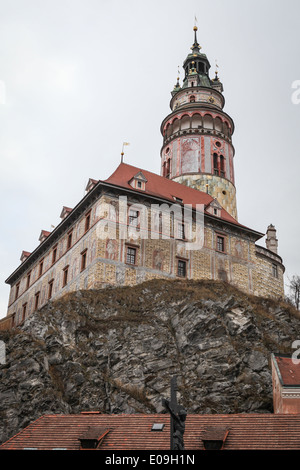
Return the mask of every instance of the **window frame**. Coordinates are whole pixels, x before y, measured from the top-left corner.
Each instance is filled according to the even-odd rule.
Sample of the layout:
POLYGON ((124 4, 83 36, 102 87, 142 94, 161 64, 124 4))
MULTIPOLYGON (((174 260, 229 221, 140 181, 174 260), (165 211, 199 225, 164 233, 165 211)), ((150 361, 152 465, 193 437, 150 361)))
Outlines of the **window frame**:
POLYGON ((226 253, 226 239, 225 235, 224 235, 217 233, 216 236, 216 251, 220 253, 226 253), (222 242, 220 246, 219 240, 222 240, 222 242), (220 248, 221 245, 221 250, 220 248))
POLYGON ((187 276, 187 266, 188 260, 180 258, 178 258, 177 261, 177 276, 181 278, 186 278, 187 276), (180 267, 181 263, 184 268, 181 274, 180 270, 182 269, 180 267))
POLYGON ((44 259, 43 257, 39 262, 39 267, 38 278, 40 278, 41 277, 43 273, 44 259))
POLYGON ((73 235, 73 228, 67 232, 67 251, 72 247, 73 235))
POLYGON ((20 286, 20 282, 19 280, 16 284, 15 289, 15 299, 13 300, 17 300, 18 296, 19 297, 20 286))
POLYGON ((135 228, 139 228, 140 226, 140 213, 138 210, 132 209, 129 206, 128 215, 128 226, 135 227, 135 228), (137 215, 131 215, 131 212, 133 212, 137 215), (134 223, 132 222, 137 221, 134 223))
POLYGON ((126 245, 126 259, 125 263, 130 266, 137 266, 137 247, 129 245, 126 245), (131 253, 130 255, 129 250, 132 250, 134 253, 135 254, 131 253), (134 261, 135 262, 131 262, 132 258, 134 261), (133 259, 132 257, 133 255, 133 259))
POLYGON ((54 278, 52 279, 48 282, 48 299, 49 301, 52 297, 53 293, 54 282, 54 278))
POLYGON ((31 270, 27 273, 26 278, 26 290, 29 289, 30 285, 32 270, 31 270))
POLYGON ((52 249, 52 265, 56 262, 57 258, 58 244, 56 244, 52 249))
POLYGON ((38 309, 39 305, 40 295, 40 291, 39 291, 35 294, 35 298, 34 311, 36 311, 38 309))
POLYGON ((276 263, 272 263, 272 276, 276 279, 278 279, 278 265, 276 263))
POLYGON ((24 322, 26 318, 27 308, 28 303, 26 301, 22 306, 22 318, 21 322, 23 323, 24 322))
POLYGON ((81 252, 81 272, 85 270, 87 266, 87 253, 88 249, 87 248, 81 252))
POLYGON ((186 228, 185 223, 181 222, 177 222, 177 239, 184 240, 186 240, 186 228))
POLYGON ((68 265, 63 268, 63 282, 62 287, 64 288, 68 283, 68 277, 69 265, 68 265))
POLYGON ((85 215, 85 226, 84 233, 85 233, 90 229, 91 225, 91 215, 92 209, 90 209, 85 215))

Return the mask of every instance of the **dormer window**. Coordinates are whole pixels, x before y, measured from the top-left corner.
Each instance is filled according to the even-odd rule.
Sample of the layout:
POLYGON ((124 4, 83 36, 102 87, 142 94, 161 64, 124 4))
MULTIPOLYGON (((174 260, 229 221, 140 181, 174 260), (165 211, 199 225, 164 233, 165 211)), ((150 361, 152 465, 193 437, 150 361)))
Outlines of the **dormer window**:
POLYGON ((129 182, 129 184, 135 189, 141 190, 145 191, 146 187, 147 180, 145 176, 144 176, 142 172, 138 172, 129 182))
POLYGON ((221 217, 221 213, 222 207, 217 200, 218 199, 214 199, 211 203, 206 206, 206 211, 213 215, 217 217, 221 217))
POLYGON ((101 443, 106 435, 110 432, 110 428, 100 428, 92 427, 92 426, 87 429, 87 431, 82 434, 79 438, 80 444, 80 449, 97 449, 101 444, 101 443))
POLYGON ((201 435, 201 439, 205 450, 222 450, 224 447, 227 437, 229 433, 229 429, 225 427, 215 427, 211 426, 213 427, 207 427, 202 431, 201 435))

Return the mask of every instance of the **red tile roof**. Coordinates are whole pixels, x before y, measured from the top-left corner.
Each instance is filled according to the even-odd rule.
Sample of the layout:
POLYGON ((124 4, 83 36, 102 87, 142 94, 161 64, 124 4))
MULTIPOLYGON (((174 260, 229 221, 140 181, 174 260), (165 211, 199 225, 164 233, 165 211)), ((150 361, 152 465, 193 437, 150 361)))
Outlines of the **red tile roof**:
MULTIPOLYGON (((136 189, 134 190, 153 196, 165 199, 175 203, 174 197, 181 199, 183 204, 190 204, 195 208, 197 204, 203 204, 206 206, 211 203, 214 199, 211 195, 193 188, 187 186, 143 169, 138 168, 124 163, 121 163, 114 172, 105 182, 119 186, 128 189, 133 189, 129 183, 136 174, 141 171, 147 180, 145 191, 136 189)), ((222 208, 221 213, 221 218, 227 221, 241 226, 226 210, 222 208)))
POLYGON ((278 356, 274 356, 280 373, 282 384, 285 386, 300 386, 300 361, 296 359, 297 363, 294 363, 292 357, 278 356))
MULTIPOLYGON (((109 415, 95 414, 63 415, 45 415, 33 422, 26 428, 0 446, 0 450, 32 448, 48 450, 56 448, 65 448, 69 450, 80 450, 80 439, 86 431, 90 433, 92 428, 105 428, 110 430, 100 442, 99 450, 168 450, 170 436, 169 415, 163 414, 146 415, 142 414, 134 414, 109 415), (153 423, 165 423, 163 431, 151 431, 153 423)), ((300 449, 300 415, 276 414, 234 414, 230 415, 187 415, 184 439, 186 450, 203 450, 202 438, 206 430, 211 434, 214 427, 218 433, 220 428, 225 428, 229 435, 225 436, 224 450, 285 450, 300 449)))

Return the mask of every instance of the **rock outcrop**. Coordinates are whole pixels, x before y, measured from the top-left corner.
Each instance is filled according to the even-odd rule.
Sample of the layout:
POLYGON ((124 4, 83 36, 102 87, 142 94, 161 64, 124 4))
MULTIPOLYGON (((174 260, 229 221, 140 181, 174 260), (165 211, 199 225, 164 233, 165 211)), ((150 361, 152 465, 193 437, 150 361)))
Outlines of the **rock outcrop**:
POLYGON ((43 414, 54 413, 78 413, 82 411, 95 410, 105 413, 141 413, 162 412, 162 397, 169 397, 170 377, 177 375, 179 388, 178 399, 190 413, 235 413, 272 412, 272 384, 270 362, 270 353, 293 353, 292 343, 300 337, 300 322, 296 311, 284 302, 248 296, 228 284, 209 281, 171 281, 155 280, 137 286, 71 293, 41 309, 27 319, 21 328, 0 333, 0 339, 5 343, 6 363, 0 366, 0 441, 3 442, 43 414))

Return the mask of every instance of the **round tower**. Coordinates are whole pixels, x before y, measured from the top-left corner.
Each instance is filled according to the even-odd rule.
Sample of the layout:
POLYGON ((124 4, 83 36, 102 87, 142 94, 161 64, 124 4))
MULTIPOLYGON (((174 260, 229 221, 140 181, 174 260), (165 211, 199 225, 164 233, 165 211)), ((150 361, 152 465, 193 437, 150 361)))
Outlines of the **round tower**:
POLYGON ((197 27, 194 26, 194 43, 191 48, 191 52, 183 62, 184 76, 182 87, 179 83, 179 77, 173 90, 170 104, 171 112, 163 121, 161 125, 161 132, 163 136, 163 145, 161 151, 161 175, 196 189, 207 192, 219 202, 225 210, 237 220, 236 193, 234 177, 234 148, 232 144, 232 135, 234 131, 234 123, 230 116, 223 111, 225 100, 223 94, 223 86, 218 77, 217 70, 214 79, 210 79, 209 74, 210 64, 205 54, 200 52, 201 48, 197 41, 197 27))

